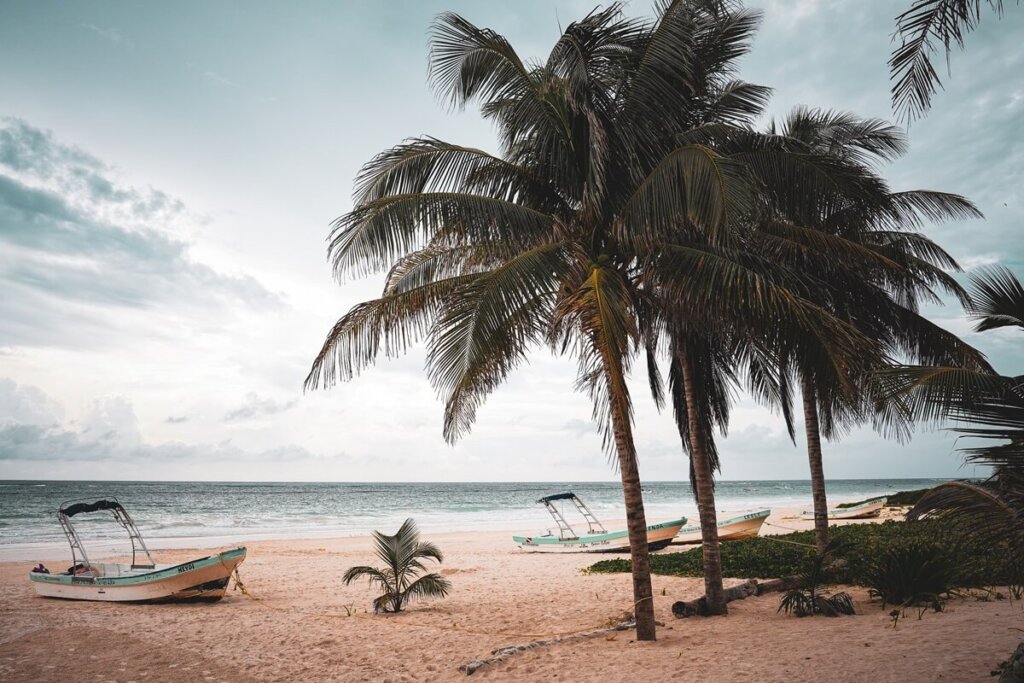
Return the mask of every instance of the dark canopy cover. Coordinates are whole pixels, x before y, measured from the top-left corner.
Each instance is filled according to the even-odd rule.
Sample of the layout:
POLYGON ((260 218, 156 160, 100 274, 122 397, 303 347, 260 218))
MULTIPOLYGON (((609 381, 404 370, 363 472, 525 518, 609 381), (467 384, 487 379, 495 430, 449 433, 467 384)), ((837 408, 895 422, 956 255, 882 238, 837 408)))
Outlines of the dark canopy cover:
POLYGON ((123 506, 115 500, 100 500, 93 503, 76 503, 61 509, 60 512, 69 517, 82 513, 93 512, 103 510, 124 510, 123 506))
POLYGON ((576 497, 574 493, 570 492, 555 494, 549 496, 543 497, 537 501, 538 504, 542 504, 548 502, 558 500, 563 500, 572 499, 576 497))

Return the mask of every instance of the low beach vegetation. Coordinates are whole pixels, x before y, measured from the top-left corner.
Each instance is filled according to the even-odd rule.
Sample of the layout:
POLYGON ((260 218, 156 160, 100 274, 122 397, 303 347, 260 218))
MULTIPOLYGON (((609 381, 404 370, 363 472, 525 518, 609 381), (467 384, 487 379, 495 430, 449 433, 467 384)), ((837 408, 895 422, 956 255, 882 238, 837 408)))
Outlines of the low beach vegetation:
MULTIPOLYGON (((950 525, 940 520, 924 520, 913 524, 893 521, 877 524, 857 524, 831 528, 832 536, 840 545, 831 551, 823 581, 836 584, 871 586, 876 579, 882 587, 879 571, 880 559, 895 548, 932 546, 936 548, 943 563, 950 568, 949 587, 976 587, 1011 584, 1012 569, 1008 548, 996 547, 981 548, 964 538, 950 525)), ((724 574, 729 577, 762 579, 795 576, 805 573, 810 560, 816 552, 814 532, 809 530, 778 536, 765 536, 730 542, 722 545, 722 562, 724 574)), ((656 574, 692 577, 702 576, 703 569, 700 549, 690 551, 653 555, 651 559, 652 572, 656 574)), ((595 563, 586 571, 595 573, 629 572, 629 560, 612 559, 595 563)))
POLYGON ((885 549, 866 563, 862 578, 872 596, 881 600, 883 608, 889 605, 904 607, 915 606, 934 606, 937 611, 941 611, 940 605, 958 582, 958 569, 952 556, 936 544, 914 540, 909 542, 902 542, 885 549))
POLYGON ((419 574, 426 569, 422 560, 432 559, 440 563, 444 560, 441 551, 432 543, 421 541, 415 522, 408 518, 395 535, 387 535, 375 530, 373 535, 377 557, 384 563, 384 567, 356 566, 347 570, 343 576, 343 583, 347 585, 360 578, 367 577, 371 585, 381 588, 381 594, 372 601, 374 612, 400 612, 411 600, 419 598, 441 598, 447 596, 452 584, 438 573, 419 574))

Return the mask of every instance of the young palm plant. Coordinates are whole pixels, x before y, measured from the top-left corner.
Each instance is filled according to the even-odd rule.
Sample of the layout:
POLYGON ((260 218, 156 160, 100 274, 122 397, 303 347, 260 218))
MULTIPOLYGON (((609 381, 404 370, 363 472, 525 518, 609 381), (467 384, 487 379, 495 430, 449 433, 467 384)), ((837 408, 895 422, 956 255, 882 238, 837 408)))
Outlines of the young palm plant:
MULTIPOLYGON (((382 297, 356 305, 330 331, 305 383, 308 388, 325 387, 359 373, 382 353, 392 357, 425 338, 429 378, 445 400, 444 437, 452 442, 468 432, 483 401, 536 346, 546 345, 578 361, 578 387, 590 393, 604 442, 621 477, 629 537, 638 639, 653 640, 655 628, 644 511, 627 378, 640 348, 654 355, 671 345, 709 339, 736 349, 742 336, 784 318, 796 336, 810 339, 836 356, 853 357, 864 344, 857 332, 804 295, 814 286, 749 249, 750 175, 742 164, 685 135, 704 126, 735 128, 761 111, 768 89, 731 79, 736 59, 745 52, 758 16, 701 0, 659 2, 654 20, 625 19, 617 3, 569 24, 544 61, 523 61, 503 36, 450 13, 437 18, 431 38, 430 77, 440 96, 458 108, 473 103, 497 128, 502 152, 495 154, 426 137, 391 148, 368 163, 358 177, 354 209, 336 221, 329 243, 329 256, 338 278, 389 269, 382 297)), ((725 611, 717 552, 710 473, 704 457, 695 464, 705 537, 706 581, 713 610, 725 611)), ((705 416, 709 399, 703 386, 691 381, 690 413, 705 416)))
POLYGON ((809 566, 806 572, 800 576, 799 587, 789 591, 782 597, 778 610, 800 617, 819 615, 830 616, 851 615, 856 612, 851 596, 845 592, 829 593, 826 588, 828 574, 827 563, 831 559, 830 555, 841 547, 835 540, 826 547, 825 552, 817 553, 808 560, 809 566))
POLYGON ((411 518, 406 520, 394 535, 387 535, 377 531, 373 532, 377 557, 384 563, 384 567, 357 566, 349 568, 343 576, 343 583, 347 585, 360 578, 369 577, 370 585, 379 587, 382 593, 372 601, 374 612, 400 612, 413 599, 446 597, 451 588, 451 583, 439 574, 433 573, 418 575, 425 570, 422 560, 431 559, 440 563, 444 560, 441 551, 432 543, 420 541, 419 531, 411 518))

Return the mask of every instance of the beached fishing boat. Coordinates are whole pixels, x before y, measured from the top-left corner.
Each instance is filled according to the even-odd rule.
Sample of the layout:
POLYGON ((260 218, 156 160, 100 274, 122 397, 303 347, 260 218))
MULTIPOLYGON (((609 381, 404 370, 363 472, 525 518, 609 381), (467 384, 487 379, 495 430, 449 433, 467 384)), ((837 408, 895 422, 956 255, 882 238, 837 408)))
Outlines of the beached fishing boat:
MULTIPOLYGON (((828 511, 828 519, 832 520, 853 519, 869 518, 878 516, 885 505, 887 497, 881 497, 866 501, 858 505, 845 508, 833 508, 828 511)), ((814 510, 806 510, 801 513, 801 517, 807 519, 814 519, 814 510)))
POLYGON ((156 564, 132 519, 122 505, 113 497, 89 503, 69 501, 61 505, 57 515, 72 549, 72 565, 65 573, 49 573, 41 564, 28 574, 38 594, 47 597, 99 601, 138 602, 215 601, 223 597, 232 572, 246 557, 246 549, 242 547, 172 565, 156 564), (132 564, 94 563, 90 561, 80 538, 70 520, 74 515, 109 510, 117 522, 127 531, 132 547, 132 564), (145 557, 145 563, 139 556, 141 552, 145 557))
MULTIPOLYGON (((717 523, 719 540, 733 540, 753 537, 757 536, 761 527, 771 512, 770 508, 749 513, 722 520, 717 523)), ((673 543, 678 544, 701 543, 703 538, 699 524, 685 527, 680 530, 673 543)))
MULTIPOLYGON (((532 536, 513 536, 513 540, 521 549, 534 552, 629 552, 628 530, 608 532, 579 497, 573 493, 567 492, 541 498, 537 503, 544 505, 555 521, 558 528, 557 533, 549 529, 543 534, 532 536), (571 501, 582 516, 588 527, 587 533, 583 535, 577 534, 554 503, 557 501, 571 501)), ((647 526, 648 542, 649 549, 656 550, 668 546, 686 521, 686 517, 647 526)))

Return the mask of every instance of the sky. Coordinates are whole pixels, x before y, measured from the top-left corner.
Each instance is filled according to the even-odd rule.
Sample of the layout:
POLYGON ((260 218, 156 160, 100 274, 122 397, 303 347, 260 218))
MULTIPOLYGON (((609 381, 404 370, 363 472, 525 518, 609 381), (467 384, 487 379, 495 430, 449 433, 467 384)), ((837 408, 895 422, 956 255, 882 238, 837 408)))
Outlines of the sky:
MULTIPOLYGON (((543 57, 564 26, 593 8, 594 0, 493 3, 417 0, 381 2, 157 2, 0 0, 0 478, 341 481, 611 481, 617 476, 602 449, 587 397, 573 391, 575 363, 540 349, 481 409, 473 432, 453 448, 441 439, 442 406, 426 379, 421 348, 327 391, 303 393, 302 382, 329 328, 351 305, 380 294, 381 278, 336 283, 326 260, 325 240, 331 221, 351 208, 352 183, 362 163, 403 139, 424 134, 497 152, 494 132, 473 109, 454 113, 438 102, 427 84, 427 30, 434 16, 449 9, 507 36, 522 57, 543 57)), ((952 73, 928 117, 910 126, 911 153, 883 171, 894 189, 925 188, 963 194, 977 203, 986 219, 929 226, 926 231, 968 269, 999 262, 1024 275, 1021 174, 1024 163, 1024 12, 1010 4, 1001 22, 989 12, 950 62, 952 73)), ((775 88, 766 120, 801 104, 891 119, 886 61, 898 2, 886 0, 759 0, 748 5, 763 10, 762 27, 741 67, 741 78, 775 88)), ((861 428, 825 446, 825 475, 835 478, 960 477, 978 474, 962 467, 953 434, 928 428, 903 445, 861 428)), ((803 442, 790 443, 779 417, 739 395, 728 435, 720 440, 724 479, 807 479, 803 442)), ((633 383, 641 477, 647 480, 685 480, 688 471, 670 415, 656 412, 642 377, 633 383)), ((1023 373, 1020 340, 1005 332, 974 333, 957 305, 928 308, 929 317, 973 343, 1004 373, 1023 373)), ((651 14, 651 2, 634 1, 625 10, 632 15, 651 14)))

